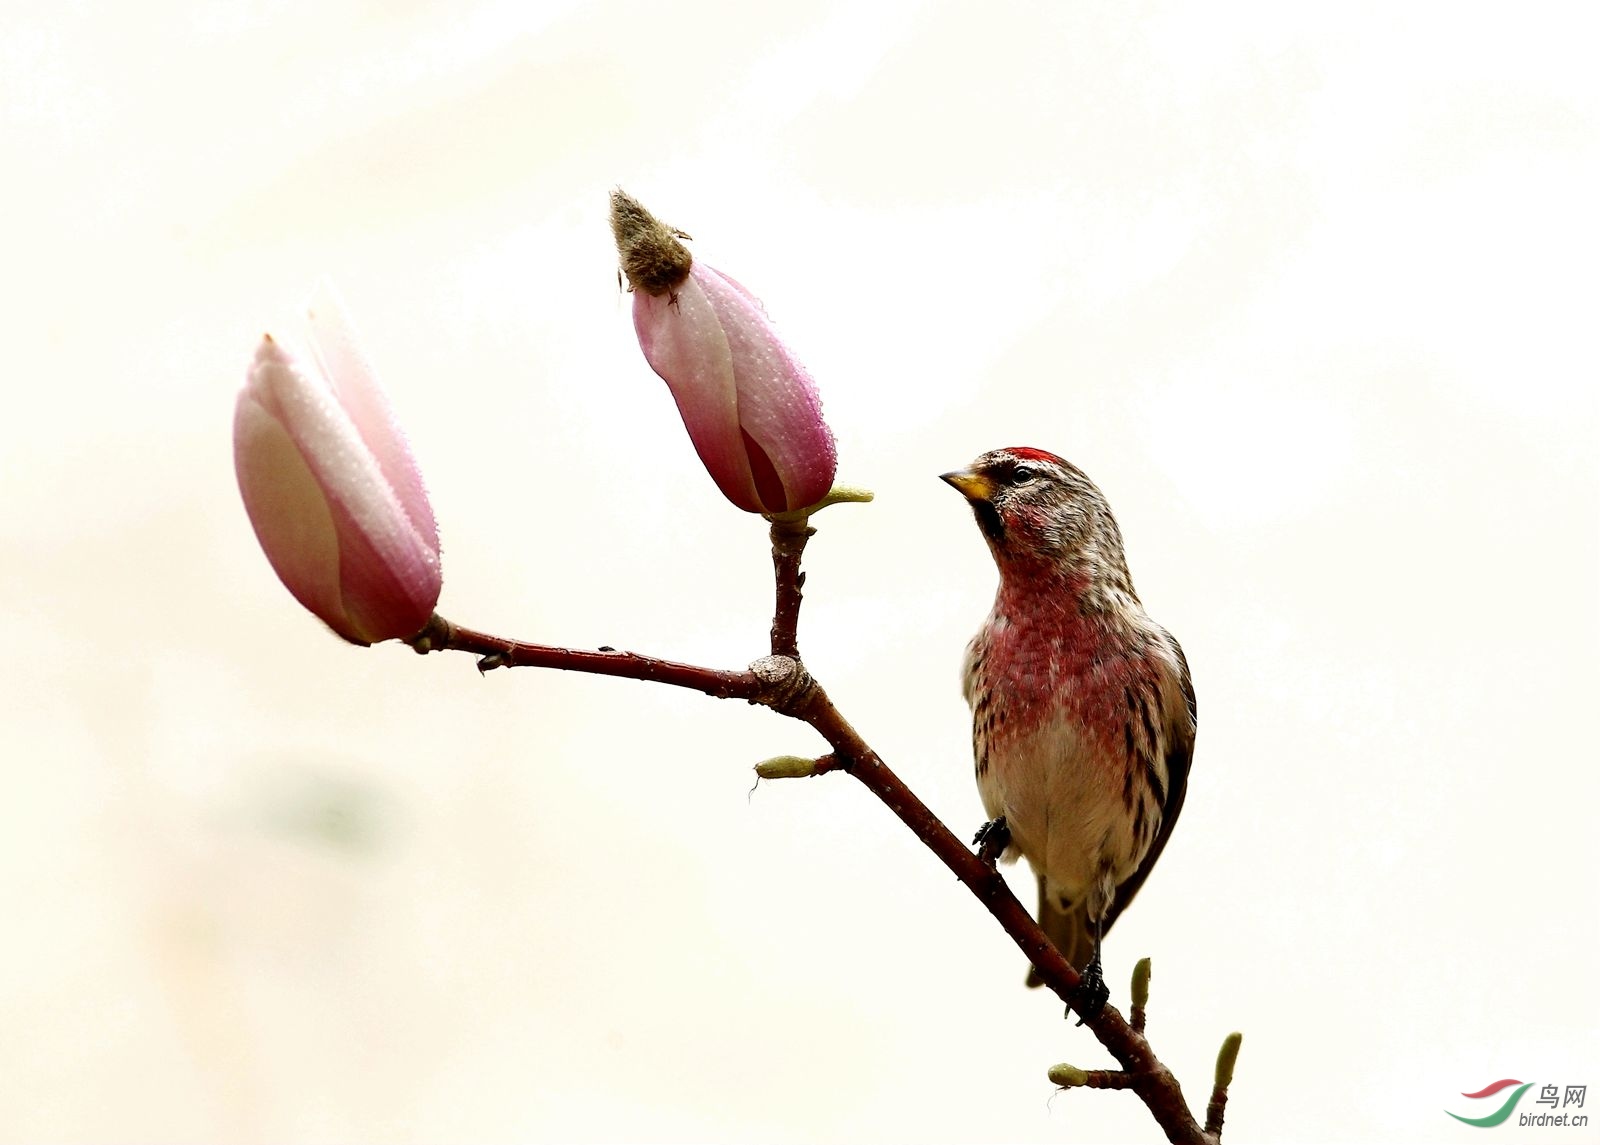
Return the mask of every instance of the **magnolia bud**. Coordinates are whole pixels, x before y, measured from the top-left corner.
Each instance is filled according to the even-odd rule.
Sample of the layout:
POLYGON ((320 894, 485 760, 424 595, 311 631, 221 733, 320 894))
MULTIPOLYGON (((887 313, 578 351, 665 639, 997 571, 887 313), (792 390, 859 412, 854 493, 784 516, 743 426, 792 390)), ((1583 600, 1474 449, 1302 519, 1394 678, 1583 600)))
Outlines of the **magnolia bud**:
POLYGON ((1087 1072, 1068 1063, 1060 1063, 1050 1067, 1047 1071, 1048 1080, 1054 1084, 1064 1087, 1075 1087, 1087 1085, 1089 1078, 1087 1072))
POLYGON ((820 501, 832 486, 838 464, 833 436, 823 419, 813 379, 776 335, 759 302, 738 282, 694 260, 674 232, 619 189, 612 194, 612 224, 622 264, 634 294, 634 326, 647 362, 667 383, 702 462, 725 496, 736 506, 750 512, 775 513, 801 509, 820 501))
POLYGON ((437 602, 442 584, 437 527, 417 466, 384 396, 350 336, 348 324, 330 290, 320 287, 308 311, 308 354, 295 356, 270 335, 263 337, 236 405, 234 424, 235 471, 247 513, 270 564, 296 599, 347 641, 363 645, 387 639, 411 637, 424 628, 437 602))

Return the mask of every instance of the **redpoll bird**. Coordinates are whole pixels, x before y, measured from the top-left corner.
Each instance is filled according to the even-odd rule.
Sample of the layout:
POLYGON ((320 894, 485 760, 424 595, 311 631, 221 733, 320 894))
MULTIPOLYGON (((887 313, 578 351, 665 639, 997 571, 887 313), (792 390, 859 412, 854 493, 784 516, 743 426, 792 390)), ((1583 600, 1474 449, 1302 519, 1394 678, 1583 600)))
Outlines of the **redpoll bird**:
MULTIPOLYGON (((942 475, 969 500, 1001 575, 993 610, 966 652, 963 690, 972 710, 976 778, 989 821, 977 838, 987 855, 1025 856, 1039 879, 1039 923, 1068 961, 1083 974, 1083 998, 1092 1013, 1107 997, 1100 966, 1100 941, 1141 887, 1168 840, 1184 800, 1196 726, 1196 703, 1184 654, 1175 639, 1145 614, 1127 571, 1120 532, 1103 493, 1077 468, 1047 451, 1010 447, 983 454, 966 470, 942 475)), ((1029 985, 1041 984, 1030 968, 1029 985)))

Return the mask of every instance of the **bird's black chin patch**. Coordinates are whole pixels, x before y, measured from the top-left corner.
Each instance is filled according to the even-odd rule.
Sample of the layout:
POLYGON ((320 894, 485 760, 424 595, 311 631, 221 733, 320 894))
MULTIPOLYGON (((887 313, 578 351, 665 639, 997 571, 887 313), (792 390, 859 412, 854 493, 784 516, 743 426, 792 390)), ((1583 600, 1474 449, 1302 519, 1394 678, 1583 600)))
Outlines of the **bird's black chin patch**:
POLYGON ((978 525, 985 536, 992 542, 999 542, 1003 537, 1005 529, 1000 514, 991 502, 984 500, 976 500, 971 503, 978 525))

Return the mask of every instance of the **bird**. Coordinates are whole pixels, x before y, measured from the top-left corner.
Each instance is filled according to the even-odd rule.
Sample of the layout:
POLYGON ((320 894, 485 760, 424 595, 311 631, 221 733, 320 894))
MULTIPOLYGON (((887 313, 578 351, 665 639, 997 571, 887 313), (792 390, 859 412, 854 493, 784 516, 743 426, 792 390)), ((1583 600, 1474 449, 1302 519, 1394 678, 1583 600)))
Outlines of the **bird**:
MULTIPOLYGON (((1198 713, 1188 665, 1179 641, 1147 615, 1129 577, 1120 530, 1103 493, 1079 468, 1044 449, 1009 447, 983 453, 968 468, 940 475, 967 499, 999 572, 994 606, 964 654, 963 691, 971 710, 975 776, 987 819, 974 841, 988 862, 1025 857, 1038 879, 1038 924, 1080 975, 1079 1013, 1092 1017, 1107 1001, 1101 957, 1101 941, 1144 884, 1170 837, 1185 800, 1198 713)), ((1036 968, 1029 967, 1028 986, 1043 984, 1036 968)))

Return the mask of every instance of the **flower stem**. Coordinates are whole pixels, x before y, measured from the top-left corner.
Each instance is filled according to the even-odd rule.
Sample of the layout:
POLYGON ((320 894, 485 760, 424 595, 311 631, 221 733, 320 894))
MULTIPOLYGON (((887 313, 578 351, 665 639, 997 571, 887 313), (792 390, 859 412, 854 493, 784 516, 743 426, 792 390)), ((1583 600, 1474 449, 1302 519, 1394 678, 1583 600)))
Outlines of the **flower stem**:
POLYGON ((776 596, 773 622, 771 629, 771 655, 799 658, 797 630, 805 575, 800 566, 806 544, 815 531, 803 518, 798 521, 773 520, 770 530, 776 596))

